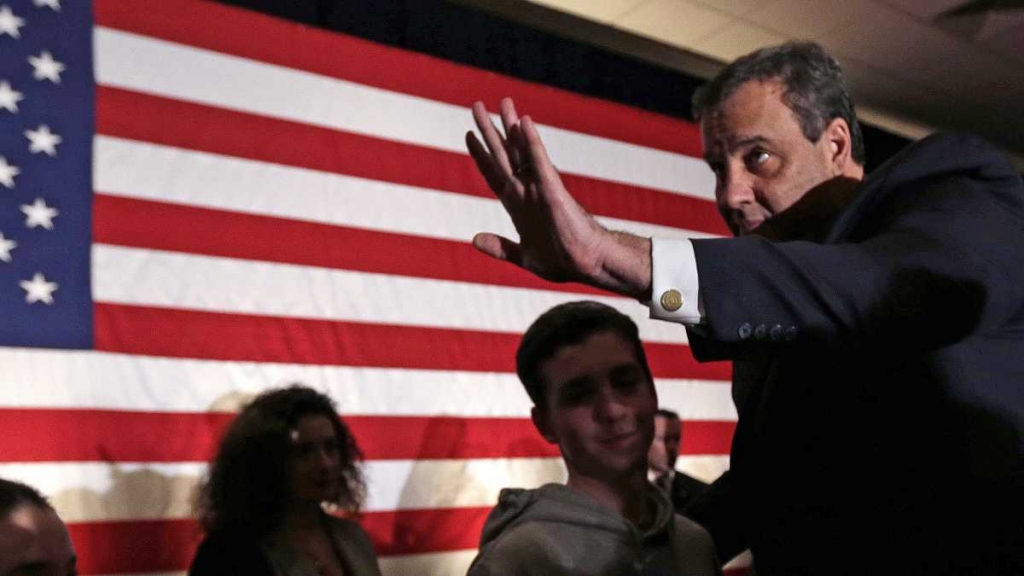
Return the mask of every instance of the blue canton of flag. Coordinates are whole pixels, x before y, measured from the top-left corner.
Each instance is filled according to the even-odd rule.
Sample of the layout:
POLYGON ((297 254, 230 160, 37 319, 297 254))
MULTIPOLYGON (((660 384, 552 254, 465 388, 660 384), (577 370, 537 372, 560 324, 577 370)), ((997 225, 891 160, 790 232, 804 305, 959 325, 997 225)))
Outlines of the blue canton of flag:
POLYGON ((90 3, 77 0, 63 3, 59 0, 0 0, 0 346, 83 348, 93 346, 93 309, 90 287, 91 208, 92 201, 91 154, 94 119, 94 90, 91 34, 92 16, 90 3))

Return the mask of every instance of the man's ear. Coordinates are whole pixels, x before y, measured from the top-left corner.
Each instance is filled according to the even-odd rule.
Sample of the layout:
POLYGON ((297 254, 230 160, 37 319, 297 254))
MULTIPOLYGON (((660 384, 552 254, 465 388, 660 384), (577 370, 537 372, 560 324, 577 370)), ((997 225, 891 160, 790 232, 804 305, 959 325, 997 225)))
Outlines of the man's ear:
POLYGON ((557 444, 558 440, 552 429, 547 415, 547 411, 543 410, 536 406, 533 406, 531 410, 531 418, 538 432, 550 443, 557 444))
POLYGON ((855 164, 852 154, 853 143, 850 128, 845 119, 837 117, 832 119, 827 125, 822 135, 827 145, 827 152, 829 156, 829 160, 834 169, 834 175, 840 175, 845 174, 851 165, 855 164))

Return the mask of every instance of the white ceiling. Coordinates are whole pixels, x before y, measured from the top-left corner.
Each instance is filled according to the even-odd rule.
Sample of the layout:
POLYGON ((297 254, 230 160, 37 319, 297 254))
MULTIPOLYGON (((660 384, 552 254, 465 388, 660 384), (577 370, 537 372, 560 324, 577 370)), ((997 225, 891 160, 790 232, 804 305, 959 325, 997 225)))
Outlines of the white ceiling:
POLYGON ((936 129, 959 129, 981 133, 1013 154, 1019 165, 1024 166, 1024 1, 1004 0, 522 0, 580 17, 614 29, 726 63, 754 49, 792 39, 809 39, 821 43, 840 59, 859 110, 866 120, 914 138, 936 129), (984 4, 1019 6, 977 15, 954 16, 948 12, 984 4))

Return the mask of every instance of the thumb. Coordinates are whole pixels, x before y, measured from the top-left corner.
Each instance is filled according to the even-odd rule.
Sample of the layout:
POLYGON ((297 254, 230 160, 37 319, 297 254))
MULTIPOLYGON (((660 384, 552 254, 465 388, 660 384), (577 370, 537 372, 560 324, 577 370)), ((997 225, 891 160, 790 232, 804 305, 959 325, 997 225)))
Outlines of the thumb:
POLYGON ((490 233, 478 233, 474 237, 472 242, 474 247, 481 252, 493 258, 506 261, 516 265, 522 267, 521 247, 518 243, 501 236, 490 233))

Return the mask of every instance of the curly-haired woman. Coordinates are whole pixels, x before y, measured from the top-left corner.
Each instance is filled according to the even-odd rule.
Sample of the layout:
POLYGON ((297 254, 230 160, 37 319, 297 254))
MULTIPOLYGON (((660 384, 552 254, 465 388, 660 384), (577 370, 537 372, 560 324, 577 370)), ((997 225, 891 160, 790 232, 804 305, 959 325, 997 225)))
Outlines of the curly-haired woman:
POLYGON ((189 570, 189 576, 220 576, 228 573, 258 576, 379 576, 380 572, 370 538, 357 522, 325 513, 324 504, 352 515, 358 512, 366 490, 358 464, 362 457, 353 436, 340 418, 331 399, 312 389, 298 385, 264 392, 247 405, 228 428, 199 493, 199 516, 206 533, 189 570))

